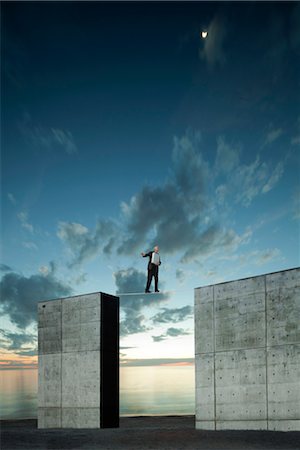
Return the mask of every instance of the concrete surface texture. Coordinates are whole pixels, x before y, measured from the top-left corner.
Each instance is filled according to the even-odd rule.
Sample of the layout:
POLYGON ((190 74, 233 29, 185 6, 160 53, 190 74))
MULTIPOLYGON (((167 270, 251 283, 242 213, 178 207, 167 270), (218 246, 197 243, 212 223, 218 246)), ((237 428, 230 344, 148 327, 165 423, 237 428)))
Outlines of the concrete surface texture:
POLYGON ((300 268, 203 287, 195 288, 195 353, 196 375, 196 428, 211 430, 233 429, 290 431, 300 429, 300 268))
POLYGON ((36 420, 2 421, 1 426, 1 450, 39 450, 52 449, 61 450, 66 449, 71 450, 80 449, 91 450, 95 449, 100 450, 146 450, 150 449, 169 450, 299 450, 300 432, 283 433, 270 431, 211 431, 195 430, 195 416, 160 416, 155 417, 133 417, 120 419, 120 428, 100 429, 36 429, 36 420))
MULTIPOLYGON (((71 297, 38 303, 38 428, 100 428, 104 412, 101 388, 105 388, 103 384, 103 354, 110 352, 110 361, 118 361, 119 346, 115 339, 112 344, 109 337, 105 339, 103 320, 103 315, 107 302, 115 302, 115 306, 109 318, 111 327, 118 332, 119 326, 118 298, 101 293, 95 293, 79 296, 71 297), (106 342, 104 347, 102 341, 106 342)), ((114 377, 116 383, 112 386, 107 386, 107 389, 113 390, 112 395, 117 399, 119 395, 118 368, 106 368, 113 370, 118 373, 107 373, 109 380, 114 377)), ((111 406, 118 411, 109 410, 109 414, 115 412, 118 418, 119 412, 116 402, 111 406)), ((119 337, 117 333, 117 342, 119 337)))

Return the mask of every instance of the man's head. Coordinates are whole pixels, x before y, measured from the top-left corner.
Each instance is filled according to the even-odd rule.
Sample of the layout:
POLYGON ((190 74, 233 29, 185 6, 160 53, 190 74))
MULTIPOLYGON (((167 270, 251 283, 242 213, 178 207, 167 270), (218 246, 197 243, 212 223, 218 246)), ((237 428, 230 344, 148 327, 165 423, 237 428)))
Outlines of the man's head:
POLYGON ((157 246, 154 247, 154 252, 157 253, 159 252, 159 247, 157 246))

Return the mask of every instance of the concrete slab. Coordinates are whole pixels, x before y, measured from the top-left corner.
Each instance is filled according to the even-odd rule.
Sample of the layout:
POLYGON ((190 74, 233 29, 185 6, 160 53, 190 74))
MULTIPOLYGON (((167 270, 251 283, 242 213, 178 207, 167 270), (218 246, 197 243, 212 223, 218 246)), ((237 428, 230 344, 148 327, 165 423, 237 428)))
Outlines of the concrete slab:
POLYGON ((300 412, 300 268, 203 287, 195 290, 195 349, 196 371, 196 422, 215 421, 216 429, 267 429, 282 430, 295 429, 299 426, 300 412), (213 394, 214 402, 207 402, 213 394), (207 365, 208 358, 215 363, 207 365))
POLYGON ((40 303, 38 305, 39 377, 38 400, 39 411, 38 418, 39 428, 62 427, 88 428, 118 426, 119 418, 119 298, 99 292, 40 303))

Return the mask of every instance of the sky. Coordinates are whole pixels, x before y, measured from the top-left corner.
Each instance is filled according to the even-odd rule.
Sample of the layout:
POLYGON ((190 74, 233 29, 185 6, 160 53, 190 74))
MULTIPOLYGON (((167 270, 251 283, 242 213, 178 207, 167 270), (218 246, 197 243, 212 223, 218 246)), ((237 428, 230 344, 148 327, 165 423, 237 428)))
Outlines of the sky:
POLYGON ((161 260, 158 295, 121 296, 121 360, 123 365, 191 364, 194 356, 193 329, 193 289, 197 287, 291 268, 299 266, 299 237, 300 55, 300 3, 295 2, 30 2, 1 2, 1 132, 2 203, 1 216, 1 328, 2 368, 35 367, 37 360, 37 301, 99 291, 113 294, 145 291, 147 262, 140 254, 159 244, 161 260), (206 39, 200 35, 205 29, 208 33, 206 39))

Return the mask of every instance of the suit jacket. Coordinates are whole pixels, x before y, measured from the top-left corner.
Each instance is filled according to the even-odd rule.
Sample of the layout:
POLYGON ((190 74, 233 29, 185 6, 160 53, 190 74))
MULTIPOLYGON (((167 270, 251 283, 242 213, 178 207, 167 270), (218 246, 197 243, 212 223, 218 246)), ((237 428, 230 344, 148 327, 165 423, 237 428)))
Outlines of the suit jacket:
MULTIPOLYGON (((151 259, 152 261, 152 254, 155 252, 151 251, 147 253, 143 256, 145 257, 149 257, 148 268, 148 270, 151 270, 152 268, 152 264, 151 259)), ((161 261, 159 256, 159 265, 161 265, 161 261)))

